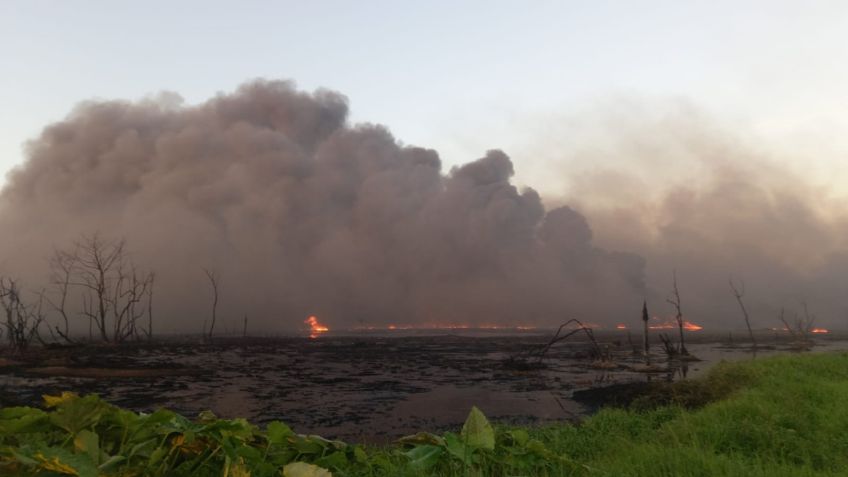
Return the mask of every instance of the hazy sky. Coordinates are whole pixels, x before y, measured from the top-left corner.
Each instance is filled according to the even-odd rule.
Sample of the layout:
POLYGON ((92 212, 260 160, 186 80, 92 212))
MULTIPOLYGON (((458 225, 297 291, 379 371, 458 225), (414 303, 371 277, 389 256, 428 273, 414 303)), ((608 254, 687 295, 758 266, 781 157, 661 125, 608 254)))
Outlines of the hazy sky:
MULTIPOLYGON (((28 283, 42 283, 45 251, 86 231, 103 230, 133 239, 132 246, 157 274, 157 283, 197 283, 200 267, 217 267, 247 290, 233 295, 257 308, 273 327, 283 311, 289 326, 316 312, 335 324, 366 317, 415 321, 501 317, 512 324, 524 319, 550 323, 567 310, 610 320, 638 309, 644 299, 661 304, 674 269, 689 292, 690 316, 738 326, 736 303, 728 293, 727 276, 747 280, 756 323, 765 327, 783 307, 793 311, 806 301, 829 323, 844 326, 848 243, 848 3, 763 1, 477 2, 110 2, 0 0, 0 172, 24 160, 23 144, 86 100, 130 99, 134 104, 100 103, 79 108, 73 118, 38 138, 31 162, 0 193, 0 230, 0 253, 6 273, 29 272, 28 283), (188 107, 174 108, 164 90, 182 95, 188 107), (377 127, 347 127, 360 121, 387 125, 394 137, 377 127), (323 87, 342 93, 349 102, 334 94, 302 94, 323 87)), ((206 292, 173 286, 171 313, 196 320, 206 292)))
MULTIPOLYGON (((717 1, 565 1, 291 2, 149 1, 145 2, 0 0, 0 112, 0 170, 7 170, 23 159, 22 144, 48 123, 62 118, 83 99, 139 98, 164 90, 175 91, 193 104, 255 77, 295 79, 301 88, 328 87, 349 96, 353 120, 386 124, 402 142, 436 148, 448 165, 457 164, 482 156, 487 148, 501 147, 515 159, 519 182, 536 146, 558 130, 540 131, 540 117, 593 108, 594 104, 619 96, 648 101, 685 100, 731 128, 753 136, 839 190, 845 191, 848 114, 848 6, 845 2, 717 1)), ((527 179, 545 192, 544 177, 527 179)))

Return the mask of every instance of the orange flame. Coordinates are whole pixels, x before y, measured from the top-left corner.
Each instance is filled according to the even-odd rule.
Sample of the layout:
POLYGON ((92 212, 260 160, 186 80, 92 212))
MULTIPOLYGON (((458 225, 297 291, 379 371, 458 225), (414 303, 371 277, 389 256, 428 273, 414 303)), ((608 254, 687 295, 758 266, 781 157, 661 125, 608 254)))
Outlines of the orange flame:
POLYGON ((329 331, 329 328, 319 323, 317 317, 313 316, 309 316, 304 322, 310 326, 310 333, 309 337, 313 339, 317 338, 321 334, 329 331))
POLYGON ((616 324, 616 329, 621 330, 626 330, 627 328, 628 327, 624 324, 618 324, 617 326, 616 324))
POLYGON ((811 333, 822 334, 826 334, 831 332, 827 329, 821 328, 814 328, 810 330, 811 333))
MULTIPOLYGON (((649 325, 649 329, 655 330, 674 329, 678 327, 677 320, 671 319, 664 322, 656 322, 653 324, 649 325)), ((683 325, 684 330, 689 331, 697 331, 704 330, 702 326, 696 324, 686 320, 684 320, 683 325)), ((653 319, 659 321, 659 318, 653 316, 653 319)))
MULTIPOLYGON (((486 323, 482 324, 448 323, 423 323, 421 324, 389 324, 382 328, 390 331, 399 330, 519 330, 524 331, 531 330, 535 330, 536 326, 522 325, 506 325, 486 323)), ((359 329, 381 329, 376 327, 367 327, 359 329)))

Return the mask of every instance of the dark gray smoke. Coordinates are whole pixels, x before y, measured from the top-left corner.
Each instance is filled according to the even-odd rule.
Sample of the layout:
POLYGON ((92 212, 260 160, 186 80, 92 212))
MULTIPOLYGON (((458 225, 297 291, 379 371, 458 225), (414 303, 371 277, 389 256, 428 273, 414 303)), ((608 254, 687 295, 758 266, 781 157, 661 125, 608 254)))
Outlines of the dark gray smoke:
POLYGON ((139 102, 110 101, 81 103, 65 120, 47 127, 28 147, 28 161, 9 175, 0 203, 0 273, 22 276, 33 287, 47 281, 46 256, 84 233, 126 238, 136 263, 157 273, 156 314, 159 330, 197 332, 209 313, 210 293, 201 268, 214 269, 221 278, 222 324, 235 326, 246 313, 254 331, 284 332, 300 328, 307 315, 315 314, 332 327, 397 324, 489 324, 554 325, 572 316, 607 324, 637 313, 645 291, 644 260, 636 255, 597 248, 586 218, 568 206, 546 211, 536 191, 512 186, 513 164, 505 154, 494 149, 481 158, 445 173, 435 150, 401 146, 383 126, 347 123, 347 98, 332 91, 300 92, 289 82, 254 81, 198 106, 183 106, 172 94, 139 102))

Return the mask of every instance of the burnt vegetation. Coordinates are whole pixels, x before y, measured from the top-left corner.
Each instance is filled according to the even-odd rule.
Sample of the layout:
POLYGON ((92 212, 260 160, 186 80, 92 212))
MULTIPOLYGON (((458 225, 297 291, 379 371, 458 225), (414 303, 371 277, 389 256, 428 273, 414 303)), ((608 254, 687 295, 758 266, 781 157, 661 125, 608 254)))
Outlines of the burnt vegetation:
POLYGON ((26 301, 22 294, 21 286, 17 280, 6 277, 0 277, 0 301, 5 317, 5 334, 9 347, 14 351, 26 351, 34 340, 44 343, 39 333, 39 328, 45 320, 43 312, 43 294, 39 293, 34 301, 26 301))
POLYGON ((544 360, 553 347, 557 344, 575 335, 582 334, 588 339, 591 346, 589 357, 596 361, 610 361, 609 354, 604 352, 595 337, 593 330, 577 319, 570 319, 559 326, 549 341, 541 345, 535 345, 512 355, 504 361, 504 366, 511 369, 524 370, 542 369, 546 367, 544 360))
POLYGON ((752 345, 752 349, 757 350, 757 342, 750 324, 750 319, 747 308, 745 306, 743 299, 745 292, 745 285, 744 281, 741 281, 738 287, 732 278, 730 278, 729 283, 732 293, 742 312, 744 319, 752 345))
POLYGON ((671 341, 667 336, 661 335, 662 340, 667 354, 671 357, 689 357, 690 355, 685 345, 684 324, 684 319, 681 304, 681 299, 677 279, 676 269, 673 273, 673 285, 672 294, 665 301, 674 306, 676 312, 675 319, 679 332, 679 346, 674 346, 671 341))
POLYGON ((815 329, 816 316, 810 313, 806 302, 801 303, 803 314, 794 313, 791 319, 787 318, 784 308, 781 308, 778 318, 785 330, 790 335, 792 346, 800 350, 809 350, 814 344, 812 336, 815 329))
POLYGON ((10 349, 17 352, 26 351, 34 341, 44 346, 61 344, 70 345, 77 344, 82 338, 72 332, 72 324, 76 321, 88 322, 88 342, 121 343, 133 340, 152 339, 153 316, 152 312, 154 276, 152 272, 142 271, 133 261, 123 239, 107 239, 99 234, 83 236, 67 249, 56 249, 49 261, 51 273, 49 287, 33 292, 26 292, 18 279, 0 276, 0 301, 5 317, 5 335, 10 349), (54 315, 52 320, 48 318, 48 310, 54 315))

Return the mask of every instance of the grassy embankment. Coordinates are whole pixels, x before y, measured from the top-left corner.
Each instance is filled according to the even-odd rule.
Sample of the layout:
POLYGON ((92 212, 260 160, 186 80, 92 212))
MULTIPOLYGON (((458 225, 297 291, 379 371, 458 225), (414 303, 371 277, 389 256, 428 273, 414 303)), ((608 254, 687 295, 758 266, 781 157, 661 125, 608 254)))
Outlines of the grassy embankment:
POLYGON ((720 364, 705 379, 680 382, 638 402, 630 410, 606 409, 576 427, 567 425, 516 429, 490 426, 482 415, 473 410, 462 431, 438 436, 422 433, 401 446, 370 448, 296 435, 280 422, 261 430, 242 420, 220 421, 206 414, 193 422, 165 410, 144 416, 115 408, 93 397, 47 398, 49 409, 9 408, 0 410, 0 475, 243 476, 287 475, 292 477, 329 475, 322 469, 292 462, 308 462, 330 471, 333 475, 398 476, 430 475, 557 476, 584 475, 615 476, 779 476, 848 475, 848 354, 819 354, 775 357, 751 362, 720 364), (671 403, 657 407, 657 401, 671 403))

